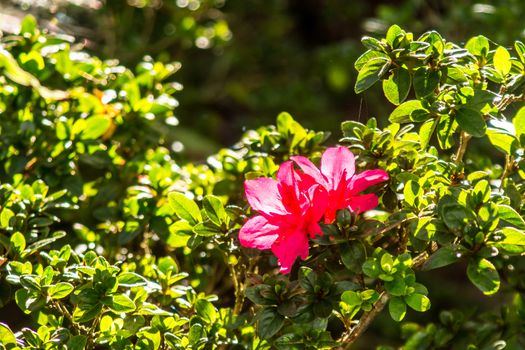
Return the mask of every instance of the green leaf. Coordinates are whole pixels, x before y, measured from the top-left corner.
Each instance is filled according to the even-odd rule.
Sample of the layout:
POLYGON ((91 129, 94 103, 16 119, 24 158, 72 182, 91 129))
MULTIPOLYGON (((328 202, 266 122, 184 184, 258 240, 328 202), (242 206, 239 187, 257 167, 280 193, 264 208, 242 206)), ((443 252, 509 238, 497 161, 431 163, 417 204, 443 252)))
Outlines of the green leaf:
POLYGON ((14 218, 14 212, 8 208, 3 208, 0 215, 0 223, 1 227, 6 228, 10 227, 10 221, 13 216, 14 218))
POLYGON ((511 207, 507 205, 501 204, 497 204, 498 210, 498 214, 500 219, 505 221, 512 225, 513 225, 523 230, 525 230, 525 221, 521 215, 515 210, 511 207))
POLYGON ((398 105, 404 101, 407 97, 410 90, 411 84, 411 76, 407 69, 400 67, 392 70, 391 74, 387 80, 383 80, 383 91, 388 100, 395 105, 398 105))
POLYGON ((468 40, 468 41, 465 46, 466 49, 472 54, 476 56, 485 57, 486 57, 489 51, 490 47, 489 41, 485 36, 479 35, 468 40))
POLYGON ((356 61, 354 65, 357 71, 361 71, 364 66, 367 63, 371 60, 377 58, 382 58, 388 61, 388 57, 385 53, 377 51, 368 50, 359 57, 356 61))
POLYGON ((488 137, 491 144, 501 151, 508 155, 512 155, 518 147, 519 145, 518 139, 513 135, 504 130, 489 127, 486 131, 488 137))
POLYGON ((361 272, 361 268, 366 256, 366 252, 364 246, 360 241, 354 240, 347 243, 343 243, 339 246, 341 254, 341 259, 346 268, 354 272, 359 273, 361 272))
POLYGON ((37 26, 37 22, 35 17, 31 15, 26 15, 23 19, 20 28, 20 34, 24 35, 25 34, 34 35, 36 32, 37 26))
POLYGON ((20 282, 22 286, 30 291, 40 291, 41 289, 40 283, 36 280, 34 276, 28 275, 23 275, 21 276, 20 277, 20 282))
POLYGON ((395 24, 388 28, 386 35, 386 39, 387 43, 391 46, 393 46, 396 38, 398 38, 396 37, 404 32, 399 26, 395 24))
POLYGON ((117 279, 119 286, 130 288, 135 287, 147 285, 148 281, 142 276, 136 273, 132 272, 122 272, 117 278, 117 279))
POLYGON ((66 236, 66 232, 64 231, 58 231, 54 233, 53 232, 53 236, 39 240, 29 245, 26 250, 25 250, 23 255, 26 256, 35 252, 41 248, 54 242, 66 236))
POLYGON ((215 308, 212 303, 204 299, 198 299, 195 304, 194 306, 198 316, 200 316, 205 322, 210 323, 214 323, 217 318, 217 312, 215 308))
POLYGON ((134 311, 136 308, 135 303, 127 296, 123 294, 116 294, 112 296, 111 296, 107 302, 108 307, 113 311, 117 313, 125 312, 123 313, 125 313, 134 311))
POLYGON ((86 119, 84 127, 82 132, 80 136, 82 140, 87 140, 96 139, 103 135, 107 131, 111 124, 111 120, 106 116, 93 116, 86 119))
POLYGON ((168 196, 168 200, 170 205, 175 212, 178 217, 194 225, 202 221, 202 217, 199 209, 196 203, 192 200, 188 198, 183 194, 178 192, 171 192, 168 196))
POLYGON ((443 220, 447 227, 448 227, 452 230, 459 230, 463 228, 467 221, 469 216, 467 209, 463 206, 459 204, 449 203, 443 205, 442 209, 440 211, 442 215, 443 220))
POLYGON ((404 201, 410 206, 412 207, 416 206, 419 201, 420 197, 422 197, 423 193, 419 184, 415 181, 410 180, 405 183, 405 184, 403 192, 404 197, 404 201))
POLYGON ((419 100, 412 100, 404 102, 400 105, 390 114, 389 121, 393 123, 407 123, 413 121, 412 115, 416 113, 424 113, 428 114, 428 111, 424 108, 419 100))
POLYGON ((397 322, 402 321, 406 314, 406 305, 402 297, 392 297, 389 302, 389 312, 393 320, 397 322))
POLYGON ((428 297, 424 295, 416 293, 412 294, 404 297, 405 303, 409 306, 414 310, 420 312, 424 312, 430 309, 431 305, 430 301, 428 297))
POLYGON ((57 90, 50 90, 42 86, 41 85, 37 78, 32 75, 21 68, 15 58, 11 54, 10 52, 0 47, 0 67, 4 67, 4 74, 11 80, 20 85, 33 87, 42 97, 55 100, 62 100, 69 97, 69 93, 57 90))
POLYGON ((212 195, 208 195, 204 197, 202 204, 205 211, 210 221, 216 225, 220 227, 224 223, 226 222, 228 216, 223 205, 221 201, 218 197, 212 195))
POLYGON ((2 342, 2 345, 6 346, 9 345, 16 345, 16 338, 14 334, 8 326, 4 323, 0 323, 0 338, 2 342))
POLYGON ((424 150, 426 149, 431 139, 434 130, 438 122, 438 119, 429 119, 422 124, 419 131, 420 142, 421 144, 421 149, 424 150))
POLYGON ((362 304, 362 300, 360 296, 357 292, 353 291, 346 291, 342 293, 341 297, 341 301, 352 307, 359 306, 362 304))
POLYGON ((99 303, 94 304, 79 304, 75 309, 73 313, 73 321, 82 323, 87 322, 93 319, 98 316, 102 309, 102 305, 99 303))
POLYGON ((480 111, 467 108, 461 108, 456 111, 455 117, 457 122, 462 129, 469 134, 475 137, 483 137, 486 132, 487 126, 482 114, 480 111))
POLYGON ((360 93, 366 90, 376 83, 380 79, 380 75, 390 63, 388 59, 381 57, 377 57, 367 62, 361 69, 358 74, 357 80, 355 86, 355 92, 360 93))
POLYGON ((60 282, 56 284, 51 286, 48 290, 48 296, 53 299, 61 299, 67 296, 74 290, 74 286, 72 284, 65 282, 60 282))
POLYGON ((86 346, 87 342, 87 337, 83 335, 75 335, 70 338, 67 344, 67 348, 70 350, 84 350, 86 346))
POLYGON ((415 92, 417 97, 420 98, 427 96, 431 94, 435 91, 439 84, 440 79, 440 75, 439 71, 432 70, 426 67, 419 67, 416 71, 414 75, 413 82, 415 92))
POLYGON ((381 272, 380 267, 377 261, 373 260, 368 260, 363 263, 362 268, 363 273, 364 273, 368 276, 373 278, 377 278, 381 272))
POLYGON ((474 258, 469 261, 467 269, 467 275, 470 281, 480 290, 486 295, 490 295, 495 293, 498 291, 500 284, 500 280, 499 275, 496 269, 492 263, 486 259, 474 258))
POLYGON ((198 235, 201 236, 208 237, 216 235, 221 234, 221 232, 216 226, 211 223, 211 221, 207 221, 200 223, 196 224, 193 228, 193 232, 198 235))
POLYGON ((197 345, 201 340, 202 339, 206 337, 206 332, 203 326, 199 323, 194 323, 190 328, 188 335, 188 339, 191 345, 197 345))
POLYGON ((456 121, 452 118, 448 116, 440 116, 438 124, 436 128, 439 145, 442 149, 447 149, 451 148, 454 144, 454 138, 453 136, 458 125, 456 121))
POLYGON ((374 50, 378 51, 382 49, 382 47, 379 40, 376 39, 372 37, 367 36, 363 36, 361 39, 361 43, 368 49, 370 50, 374 50))
POLYGON ((512 121, 512 122, 514 126, 517 138, 520 140, 522 135, 525 135, 525 107, 521 107, 518 111, 512 121))
POLYGON ((508 51, 504 47, 500 46, 496 49, 493 59, 494 64, 494 68, 504 76, 508 74, 510 72, 512 65, 510 58, 511 57, 508 51))
POLYGON ((454 245, 449 245, 439 249, 430 256, 427 261, 423 264, 422 269, 426 271, 442 267, 458 262, 462 258, 463 250, 462 248, 454 245))
POLYGON ((260 338, 264 339, 268 339, 275 335, 282 327, 284 324, 285 318, 277 312, 276 308, 268 307, 257 313, 256 319, 258 320, 258 331, 260 338))
POLYGON ((514 245, 525 246, 525 232, 512 227, 504 227, 494 233, 492 237, 496 243, 501 244, 510 245, 514 245), (495 238, 499 236, 502 238, 497 239, 495 238))
POLYGON ((15 253, 16 255, 20 255, 24 250, 26 246, 26 242, 25 238, 23 234, 19 232, 15 232, 10 238, 10 247, 11 251, 15 253))
POLYGON ((516 41, 514 45, 515 50, 518 55, 519 60, 523 63, 525 63, 525 45, 520 41, 516 41))

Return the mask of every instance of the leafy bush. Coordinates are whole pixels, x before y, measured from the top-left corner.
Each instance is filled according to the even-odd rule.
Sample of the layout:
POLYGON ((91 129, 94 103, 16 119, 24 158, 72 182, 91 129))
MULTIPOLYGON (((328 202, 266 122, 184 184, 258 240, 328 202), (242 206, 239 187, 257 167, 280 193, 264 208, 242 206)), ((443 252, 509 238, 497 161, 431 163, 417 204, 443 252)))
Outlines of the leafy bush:
POLYGON ((280 113, 275 124, 246 132, 238 143, 209 157, 205 163, 183 163, 176 154, 179 144, 173 135, 177 120, 173 114, 180 85, 171 79, 179 64, 163 64, 147 58, 133 70, 89 55, 64 37, 40 34, 32 17, 25 18, 19 35, 2 38, 0 54, 1 161, 0 180, 0 302, 1 308, 0 347, 6 349, 307 349, 350 348, 385 307, 394 322, 431 309, 433 288, 448 288, 423 281, 437 269, 453 264, 466 272, 461 275, 486 295, 501 294, 501 313, 487 312, 474 316, 467 310, 439 310, 439 317, 425 326, 411 320, 400 327, 405 349, 461 349, 524 348, 523 328, 525 321, 524 285, 525 221, 523 217, 525 109, 512 110, 522 100, 525 80, 525 45, 517 40, 512 50, 494 44, 481 35, 470 39, 462 46, 447 41, 436 32, 428 32, 417 38, 394 25, 383 39, 362 38, 367 51, 356 61, 358 94, 381 82, 385 98, 396 106, 383 129, 371 117, 366 124, 345 120, 339 149, 324 146, 329 134, 305 129, 287 113, 280 113), (269 203, 294 211, 293 223, 262 209, 273 186, 254 199, 250 186, 264 182, 273 184, 280 196, 269 203), (253 223, 261 218, 281 227, 271 245, 278 260, 256 238, 269 229, 253 230, 253 223), (273 249, 291 234, 299 236, 302 250, 291 244, 282 249, 273 249), (366 199, 367 206, 356 205, 353 196, 366 199), (335 150, 341 153, 329 163, 326 158, 335 150), (310 163, 322 158, 321 169, 310 163), (350 149, 355 157, 355 170, 350 161, 350 149))

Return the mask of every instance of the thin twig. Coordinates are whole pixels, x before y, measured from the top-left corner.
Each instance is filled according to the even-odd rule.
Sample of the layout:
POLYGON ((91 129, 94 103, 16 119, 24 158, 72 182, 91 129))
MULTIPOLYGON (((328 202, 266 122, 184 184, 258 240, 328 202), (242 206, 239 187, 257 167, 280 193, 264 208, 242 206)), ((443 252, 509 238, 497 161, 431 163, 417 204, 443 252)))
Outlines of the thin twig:
POLYGON ((462 160, 467 148, 468 143, 472 137, 472 136, 463 131, 461 131, 460 142, 459 147, 455 156, 454 163, 457 164, 461 163, 462 160))
MULTIPOLYGON (((364 333, 375 318, 385 307, 389 300, 389 296, 387 292, 383 291, 371 310, 367 312, 363 313, 358 322, 355 326, 351 328, 349 332, 345 332, 339 341, 343 345, 337 349, 339 350, 344 350, 349 349, 358 338, 364 333)), ((412 266, 415 270, 416 269, 420 268, 428 258, 429 256, 427 252, 423 252, 414 258, 412 266)))
POLYGON ((384 290, 380 295, 379 299, 373 306, 372 310, 364 313, 359 320, 359 323, 355 326, 347 333, 341 338, 340 342, 343 344, 340 348, 342 350, 350 349, 354 342, 364 333, 375 318, 383 309, 389 301, 389 296, 384 290))

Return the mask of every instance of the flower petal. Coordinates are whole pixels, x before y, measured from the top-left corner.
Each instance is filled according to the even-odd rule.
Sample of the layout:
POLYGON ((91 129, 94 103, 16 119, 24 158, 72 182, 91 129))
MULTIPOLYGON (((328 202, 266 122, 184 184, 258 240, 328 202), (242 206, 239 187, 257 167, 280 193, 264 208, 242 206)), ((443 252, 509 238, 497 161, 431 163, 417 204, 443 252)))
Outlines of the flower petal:
POLYGON ((353 193, 357 193, 362 191, 369 187, 374 185, 388 180, 389 176, 387 172, 383 170, 379 169, 373 170, 368 170, 355 175, 352 178, 348 185, 347 189, 353 193))
POLYGON ((299 175, 294 168, 293 161, 287 161, 281 164, 276 175, 278 182, 278 188, 284 208, 286 208, 288 212, 297 213, 301 211, 301 205, 304 201, 301 194, 301 189, 299 186, 300 179, 299 175))
POLYGON ((239 231, 239 240, 242 245, 249 248, 262 249, 270 249, 279 236, 279 227, 271 224, 265 217, 259 215, 248 220, 239 231))
POLYGON ((355 158, 351 151, 345 147, 339 146, 341 147, 335 147, 329 148, 323 153, 321 161, 321 172, 328 180, 332 189, 336 189, 339 185, 342 179, 349 179, 355 174, 355 158))
POLYGON ((375 208, 378 204, 378 197, 373 194, 365 194, 363 195, 351 196, 348 200, 348 208, 353 212, 359 213, 367 211, 375 208))
POLYGON ((310 207, 308 213, 308 219, 313 222, 316 223, 321 219, 330 204, 329 200, 328 193, 325 188, 319 185, 314 186, 310 187, 307 193, 310 203, 310 207))
POLYGON ((300 167, 304 174, 308 175, 314 179, 318 183, 327 188, 327 183, 325 177, 321 173, 319 169, 307 158, 302 156, 292 156, 291 159, 300 167))
POLYGON ((282 202, 281 195, 278 189, 278 182, 270 178, 259 178, 252 180, 245 180, 245 191, 247 199, 252 208, 258 211, 262 214, 266 214, 267 216, 278 215, 284 215, 288 214, 282 202))
POLYGON ((278 259, 281 273, 285 274, 289 273, 297 257, 299 257, 303 260, 307 258, 308 254, 308 239, 306 234, 303 230, 297 230, 289 231, 282 235, 280 239, 273 244, 272 251, 278 259))

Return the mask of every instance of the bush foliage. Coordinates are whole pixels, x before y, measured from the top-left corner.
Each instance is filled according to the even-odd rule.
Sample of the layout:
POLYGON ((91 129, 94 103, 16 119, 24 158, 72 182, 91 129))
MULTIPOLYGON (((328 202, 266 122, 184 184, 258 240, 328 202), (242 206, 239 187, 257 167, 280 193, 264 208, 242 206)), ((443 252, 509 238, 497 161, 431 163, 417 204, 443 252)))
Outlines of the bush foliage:
POLYGON ((394 25, 382 39, 362 38, 367 51, 355 62, 357 94, 379 83, 387 100, 396 107, 382 129, 372 117, 365 123, 343 121, 339 142, 356 154, 358 170, 385 169, 391 179, 368 190, 380 197, 377 209, 362 213, 339 209, 334 222, 321 224, 323 233, 310 240, 309 258, 297 262, 289 275, 279 274, 276 260, 270 252, 240 247, 238 233, 246 220, 256 215, 244 199, 244 180, 275 176, 278 166, 296 154, 317 162, 327 145, 328 132, 307 130, 287 113, 280 113, 275 124, 246 132, 238 143, 209 157, 204 163, 183 163, 176 154, 179 144, 174 135, 176 95, 182 86, 172 79, 180 64, 156 62, 147 57, 133 69, 89 55, 66 37, 41 33, 32 17, 24 19, 19 34, 2 38, 0 53, 0 161, 0 349, 310 349, 349 348, 384 309, 398 323, 415 312, 431 310, 432 288, 422 281, 439 268, 454 264, 484 295, 500 295, 501 311, 473 315, 467 310, 441 310, 433 323, 404 322, 401 327, 404 349, 519 349, 525 347, 525 319, 524 282, 525 224, 522 199, 524 188, 525 109, 519 109, 525 85, 525 45, 517 40, 512 48, 502 47, 479 35, 458 46, 433 30, 417 37, 394 25))

